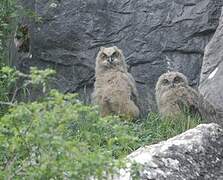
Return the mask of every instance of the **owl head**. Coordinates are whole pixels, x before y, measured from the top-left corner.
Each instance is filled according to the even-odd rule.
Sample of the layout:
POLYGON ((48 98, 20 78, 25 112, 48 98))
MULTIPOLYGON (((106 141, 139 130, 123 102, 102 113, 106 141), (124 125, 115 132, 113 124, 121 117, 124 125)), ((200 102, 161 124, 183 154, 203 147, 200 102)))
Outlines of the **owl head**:
POLYGON ((179 72, 168 72, 163 74, 162 74, 159 78, 156 85, 156 93, 162 94, 162 92, 166 92, 165 91, 180 87, 184 87, 188 86, 188 82, 186 76, 179 72))
POLYGON ((126 72, 127 71, 127 67, 124 56, 121 50, 115 46, 111 47, 101 47, 99 52, 98 53, 96 60, 96 70, 101 72, 103 71, 112 70, 110 69, 115 70, 122 71, 126 72))

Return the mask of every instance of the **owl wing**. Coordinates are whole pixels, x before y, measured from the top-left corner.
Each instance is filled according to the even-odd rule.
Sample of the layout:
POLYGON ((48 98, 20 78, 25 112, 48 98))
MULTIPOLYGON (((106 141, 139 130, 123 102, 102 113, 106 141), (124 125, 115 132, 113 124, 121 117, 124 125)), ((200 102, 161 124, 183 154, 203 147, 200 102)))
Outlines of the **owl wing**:
POLYGON ((180 88, 176 93, 177 93, 176 96, 180 98, 177 98, 177 102, 176 102, 180 108, 183 113, 195 116, 196 117, 202 117, 201 113, 199 109, 199 98, 197 92, 193 89, 189 87, 182 87, 184 88, 180 88))
POLYGON ((217 120, 217 113, 213 105, 206 101, 200 93, 190 87, 189 87, 183 91, 183 96, 179 102, 178 101, 179 106, 185 109, 191 114, 196 117, 198 116, 205 120, 212 122, 216 122, 217 120))
POLYGON ((128 78, 128 82, 131 88, 131 94, 130 98, 139 108, 138 103, 138 93, 136 88, 136 84, 134 79, 132 75, 129 73, 127 73, 128 78))

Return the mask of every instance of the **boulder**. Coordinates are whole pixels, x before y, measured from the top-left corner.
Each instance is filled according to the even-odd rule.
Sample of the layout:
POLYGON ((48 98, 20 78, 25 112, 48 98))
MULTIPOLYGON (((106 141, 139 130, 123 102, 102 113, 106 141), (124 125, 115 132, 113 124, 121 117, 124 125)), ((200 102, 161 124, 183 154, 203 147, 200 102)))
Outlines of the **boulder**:
POLYGON ((223 112, 223 8, 222 10, 222 14, 220 18, 218 27, 213 37, 206 47, 205 50, 202 68, 201 75, 199 90, 207 100, 213 104, 216 108, 218 110, 223 112))
MULTIPOLYGON (((129 161, 141 164, 142 168, 139 171, 140 179, 153 180, 223 180, 223 131, 219 125, 213 123, 211 124, 204 124, 200 125, 193 129, 189 130, 184 133, 170 139, 166 141, 161 142, 157 144, 140 148, 128 156, 129 161)), ((115 177, 115 180, 132 180, 129 169, 122 169, 119 176, 115 177)), ((131 162, 127 165, 130 166, 131 162)))
POLYGON ((115 45, 123 50, 131 72, 135 78, 140 96, 140 104, 142 112, 145 114, 150 110, 156 110, 156 105, 154 95, 154 87, 159 76, 163 73, 169 70, 179 71, 185 74, 189 79, 191 85, 196 87, 198 85, 204 49, 215 31, 218 24, 218 19, 220 15, 220 8, 223 4, 223 0, 183 0, 179 1, 173 0, 78 0, 56 0, 52 1, 44 0, 20 0, 25 8, 34 12, 32 17, 26 18, 22 18, 21 22, 28 23, 30 34, 30 53, 28 56, 17 52, 12 43, 11 54, 11 64, 21 71, 28 71, 30 66, 36 66, 41 69, 48 67, 57 70, 57 76, 53 86, 63 92, 78 92, 86 103, 90 103, 90 95, 93 89, 94 77, 95 58, 100 46, 111 46, 115 45))

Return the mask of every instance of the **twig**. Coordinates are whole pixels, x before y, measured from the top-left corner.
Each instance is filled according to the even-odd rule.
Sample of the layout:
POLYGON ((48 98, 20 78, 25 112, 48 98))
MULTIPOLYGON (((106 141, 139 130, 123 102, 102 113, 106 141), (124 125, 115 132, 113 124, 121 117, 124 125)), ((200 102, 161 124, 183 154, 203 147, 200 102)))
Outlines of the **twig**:
POLYGON ((11 102, 6 102, 0 101, 0 104, 4 105, 13 106, 13 107, 17 105, 11 102))

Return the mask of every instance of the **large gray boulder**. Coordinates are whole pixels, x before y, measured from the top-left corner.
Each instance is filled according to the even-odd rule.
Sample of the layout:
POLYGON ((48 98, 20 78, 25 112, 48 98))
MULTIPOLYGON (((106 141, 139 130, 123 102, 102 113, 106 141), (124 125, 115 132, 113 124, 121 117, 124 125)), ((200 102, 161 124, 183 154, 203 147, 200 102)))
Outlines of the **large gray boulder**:
MULTIPOLYGON (((182 134, 161 143, 141 148, 134 152, 129 155, 128 158, 131 162, 135 162, 140 164, 144 167, 139 171, 140 179, 153 180, 223 180, 223 130, 216 124, 204 124, 196 127, 196 128, 189 130, 182 134)), ((120 172, 120 176, 113 178, 116 180, 132 180, 129 169, 122 169, 120 172)))
POLYGON ((205 50, 203 64, 201 73, 201 77, 199 89, 202 94, 203 94, 205 98, 215 106, 217 110, 219 110, 223 112, 223 11, 222 9, 222 14, 219 21, 219 25, 213 37, 206 47, 205 50))
POLYGON ((57 0, 53 1, 45 0, 22 0, 23 6, 35 12, 34 18, 22 19, 26 24, 28 20, 31 39, 31 51, 29 56, 17 52, 12 48, 11 63, 19 69, 26 72, 30 66, 36 66, 40 68, 44 68, 48 67, 53 68, 58 72, 54 86, 63 92, 79 92, 85 102, 89 102, 91 93, 93 88, 94 76, 95 58, 100 46, 109 46, 116 45, 123 50, 130 68, 129 69, 136 80, 140 98, 141 109, 145 113, 149 110, 156 108, 154 97, 154 90, 155 84, 159 76, 168 70, 176 70, 185 74, 189 79, 191 85, 196 86, 198 85, 204 49, 217 27, 220 14, 220 8, 223 4, 223 0, 113 0, 57 0))

